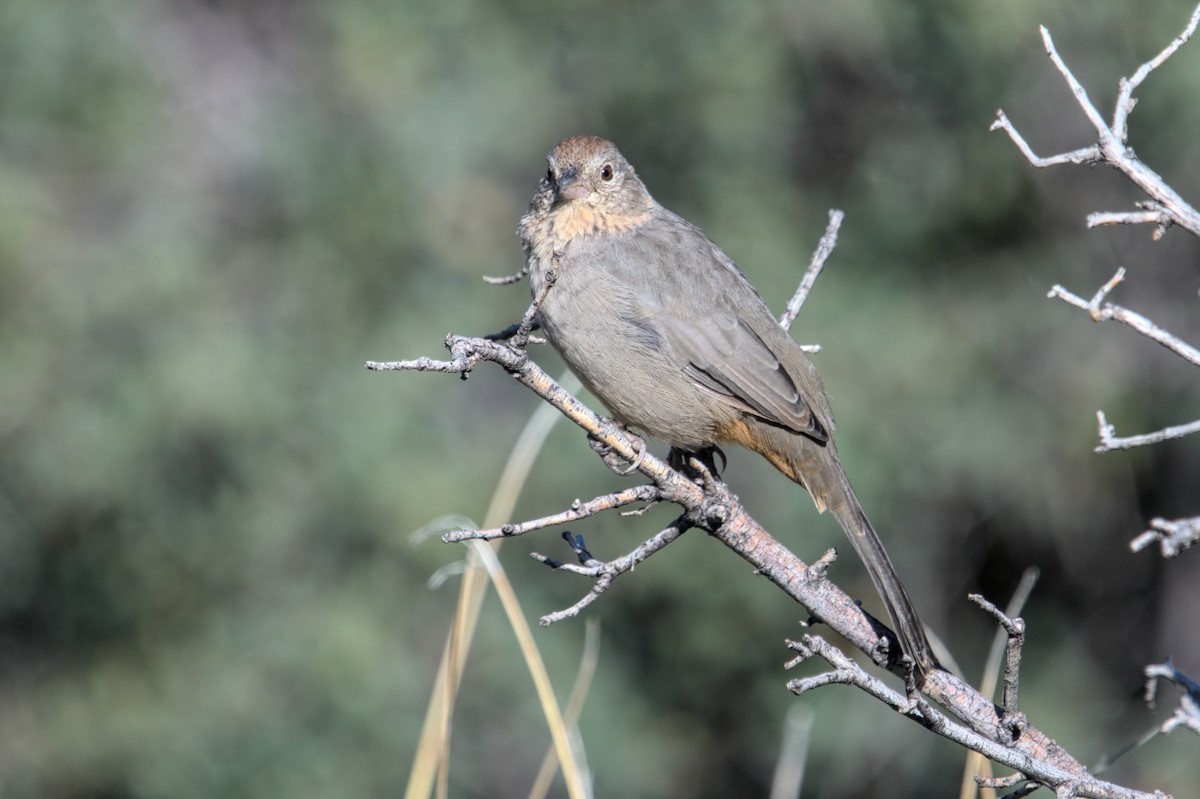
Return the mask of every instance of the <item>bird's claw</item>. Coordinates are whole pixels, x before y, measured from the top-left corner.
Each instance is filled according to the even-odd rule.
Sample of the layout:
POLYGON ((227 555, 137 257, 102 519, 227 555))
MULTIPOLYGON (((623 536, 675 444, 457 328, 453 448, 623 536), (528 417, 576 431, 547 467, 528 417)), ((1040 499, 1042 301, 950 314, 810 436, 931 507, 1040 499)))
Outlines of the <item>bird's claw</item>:
POLYGON ((618 475, 624 476, 628 475, 637 470, 646 456, 647 451, 647 447, 644 439, 637 438, 635 444, 638 448, 637 454, 635 458, 627 468, 617 471, 618 475))
POLYGON ((592 450, 598 454, 609 469, 619 476, 626 476, 637 470, 647 454, 647 444, 643 438, 635 435, 622 428, 623 432, 631 441, 637 452, 633 461, 627 465, 626 459, 615 452, 613 448, 604 442, 590 435, 588 437, 588 443, 592 450))
POLYGON ((707 485, 709 481, 719 479, 720 472, 727 466, 727 458, 721 449, 714 444, 697 452, 690 452, 673 447, 669 452, 667 457, 668 463, 672 468, 686 475, 701 485, 707 485), (716 456, 720 456, 721 468, 716 468, 716 456))

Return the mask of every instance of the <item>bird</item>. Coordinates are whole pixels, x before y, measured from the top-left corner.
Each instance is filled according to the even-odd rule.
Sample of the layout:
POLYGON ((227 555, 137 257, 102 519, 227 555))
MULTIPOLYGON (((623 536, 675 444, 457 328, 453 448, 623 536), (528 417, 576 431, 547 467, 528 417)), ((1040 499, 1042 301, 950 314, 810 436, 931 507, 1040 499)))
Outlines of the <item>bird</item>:
POLYGON ((722 445, 737 445, 759 453, 788 478, 807 489, 819 511, 832 513, 862 560, 896 628, 900 646, 922 676, 937 665, 925 629, 879 537, 863 509, 842 466, 833 439, 833 417, 824 384, 812 360, 776 321, 762 297, 734 261, 697 227, 658 203, 613 142, 586 134, 561 141, 547 156, 547 170, 518 226, 540 328, 567 365, 622 426, 668 444, 675 453, 702 453, 722 445))

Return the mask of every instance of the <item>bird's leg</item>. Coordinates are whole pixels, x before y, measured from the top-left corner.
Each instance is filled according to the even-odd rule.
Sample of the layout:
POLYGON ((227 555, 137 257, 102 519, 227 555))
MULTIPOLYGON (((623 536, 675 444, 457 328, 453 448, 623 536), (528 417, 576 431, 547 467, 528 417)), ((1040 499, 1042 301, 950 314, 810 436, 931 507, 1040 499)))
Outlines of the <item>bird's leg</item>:
POLYGON ((721 449, 715 445, 711 445, 695 452, 691 452, 672 447, 667 456, 668 464, 677 471, 681 472, 699 484, 706 486, 710 480, 716 480, 727 465, 727 458, 721 449), (716 456, 720 456, 721 468, 716 468, 716 456))
POLYGON ((611 420, 613 424, 620 428, 624 435, 630 439, 637 453, 631 464, 627 465, 627 461, 615 452, 613 448, 589 434, 588 439, 588 444, 601 458, 604 463, 617 475, 625 476, 636 470, 644 458, 647 452, 647 444, 643 438, 634 434, 618 422, 611 420))
MULTIPOLYGON (((508 341, 518 334, 522 328, 522 323, 514 323, 503 330, 483 336, 484 339, 494 341, 508 341)), ((529 328, 529 333, 540 329, 540 323, 535 319, 529 328)), ((531 336, 529 340, 532 342, 542 343, 544 341, 531 336)))

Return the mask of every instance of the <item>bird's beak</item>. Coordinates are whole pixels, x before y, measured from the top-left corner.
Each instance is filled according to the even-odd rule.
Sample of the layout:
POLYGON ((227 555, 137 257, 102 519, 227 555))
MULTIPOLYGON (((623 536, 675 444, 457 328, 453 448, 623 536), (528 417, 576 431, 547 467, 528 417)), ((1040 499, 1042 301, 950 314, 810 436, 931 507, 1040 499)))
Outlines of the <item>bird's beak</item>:
POLYGON ((574 169, 570 169, 562 174, 558 179, 557 184, 559 196, 565 200, 572 201, 581 199, 586 197, 589 192, 588 188, 584 182, 580 179, 574 169))

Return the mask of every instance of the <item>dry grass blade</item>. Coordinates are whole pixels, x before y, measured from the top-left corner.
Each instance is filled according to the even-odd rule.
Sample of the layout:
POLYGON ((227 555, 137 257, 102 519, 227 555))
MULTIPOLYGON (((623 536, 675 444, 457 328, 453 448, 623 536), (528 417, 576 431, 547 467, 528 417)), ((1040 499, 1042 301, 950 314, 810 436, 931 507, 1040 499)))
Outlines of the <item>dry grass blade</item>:
POLYGON ((491 544, 472 540, 469 545, 473 554, 479 558, 484 565, 501 601, 530 673, 549 728, 558 760, 561 764, 568 795, 572 799, 591 799, 590 780, 571 746, 568 733, 543 660, 515 593, 491 544))
POLYGON ((801 705, 793 705, 789 709, 785 719, 779 759, 776 764, 770 792, 770 799, 794 799, 801 795, 813 724, 813 711, 809 707, 801 705))
MULTIPOLYGON (((427 799, 432 792, 439 765, 445 766, 449 742, 449 727, 453 702, 475 629, 488 581, 483 569, 467 569, 461 584, 454 623, 449 633, 427 711, 405 794, 405 799, 427 799)), ((562 416, 551 406, 542 403, 532 415, 519 436, 501 476, 484 519, 484 526, 496 526, 511 517, 516 502, 548 434, 562 416)), ((572 375, 566 374, 559 381, 572 392, 578 390, 578 383, 572 375)), ((499 542, 494 542, 494 551, 499 548, 499 542)))
MULTIPOLYGON (((571 694, 567 704, 564 720, 573 741, 577 742, 578 738, 577 724, 594 676, 599 657, 600 629, 599 621, 595 618, 589 618, 586 623, 584 649, 571 694)), ((548 793, 558 766, 555 750, 552 746, 546 753, 541 767, 528 795, 528 799, 543 799, 548 793)))

